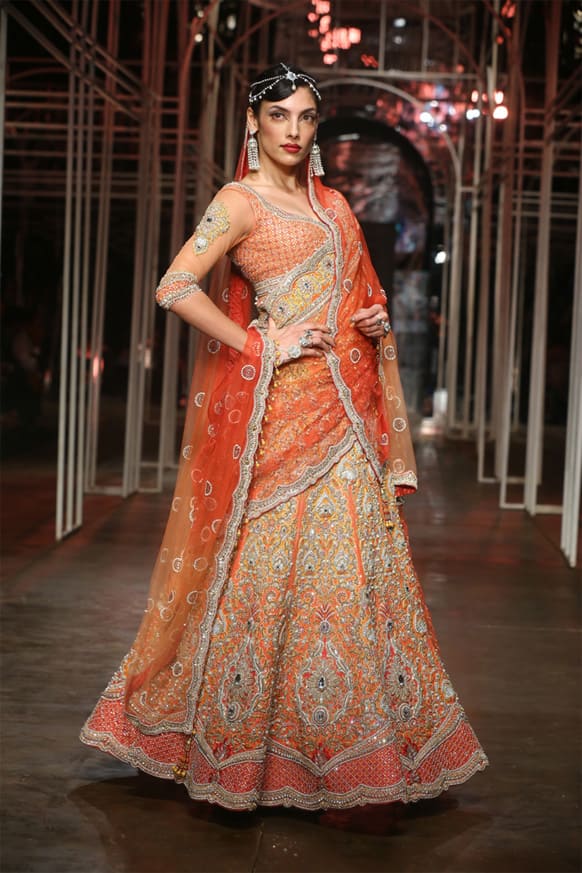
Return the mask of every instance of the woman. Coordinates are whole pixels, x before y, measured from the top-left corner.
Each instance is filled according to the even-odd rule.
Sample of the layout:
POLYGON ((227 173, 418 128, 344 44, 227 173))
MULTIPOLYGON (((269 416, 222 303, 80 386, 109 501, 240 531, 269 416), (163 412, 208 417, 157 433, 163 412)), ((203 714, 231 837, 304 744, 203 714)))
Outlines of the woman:
POLYGON ((155 292, 158 302, 207 335, 195 371, 172 510, 152 580, 146 613, 136 641, 82 730, 82 739, 153 775, 183 781, 190 795, 236 809, 281 804, 313 809, 431 797, 488 764, 444 669, 423 595, 413 569, 398 501, 416 488, 416 474, 384 294, 372 266, 358 223, 341 195, 320 183, 321 165, 316 139, 320 95, 313 79, 295 67, 279 64, 260 76, 250 88, 246 138, 235 182, 223 186, 155 292), (207 296, 198 284, 213 267, 215 292, 207 296), (252 295, 258 315, 252 320, 252 295))

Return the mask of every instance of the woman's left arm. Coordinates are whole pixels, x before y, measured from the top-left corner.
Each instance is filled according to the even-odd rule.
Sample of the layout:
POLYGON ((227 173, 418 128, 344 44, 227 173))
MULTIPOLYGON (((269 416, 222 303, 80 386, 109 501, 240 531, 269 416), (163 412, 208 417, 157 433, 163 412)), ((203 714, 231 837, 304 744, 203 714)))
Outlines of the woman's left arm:
POLYGON ((367 337, 377 339, 386 336, 389 330, 389 324, 386 306, 378 303, 369 307, 360 309, 355 312, 351 319, 352 324, 358 329, 367 337))

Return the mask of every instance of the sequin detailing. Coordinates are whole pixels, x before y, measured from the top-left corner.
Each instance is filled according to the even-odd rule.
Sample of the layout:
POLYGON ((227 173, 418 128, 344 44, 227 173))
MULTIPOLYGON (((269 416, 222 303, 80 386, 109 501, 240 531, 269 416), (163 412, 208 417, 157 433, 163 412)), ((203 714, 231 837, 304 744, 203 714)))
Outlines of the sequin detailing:
POLYGON ((199 285, 195 274, 188 272, 168 271, 162 278, 156 290, 155 295, 156 301, 163 309, 170 309, 173 304, 188 297, 194 293, 203 291, 199 285))
POLYGON ((195 231, 192 245, 196 254, 200 255, 207 251, 209 245, 221 235, 227 232, 230 228, 230 221, 228 211, 226 205, 218 200, 210 204, 195 231))
POLYGON ((146 736, 123 722, 122 699, 110 697, 84 732, 84 739, 153 774, 172 779, 174 762, 185 760, 181 778, 192 798, 214 800, 237 810, 257 805, 292 804, 308 809, 430 797, 485 767, 487 760, 470 726, 443 665, 421 589, 410 559, 404 528, 397 513, 389 533, 378 483, 357 442, 326 476, 298 496, 244 525, 237 552, 213 625, 192 735, 168 732, 162 736, 146 736))
MULTIPOLYGON (((444 667, 411 557, 395 490, 415 477, 402 452, 387 453, 390 443, 409 435, 398 419, 406 420, 397 380, 381 376, 392 360, 349 325, 353 307, 378 297, 378 281, 366 266, 357 226, 340 195, 325 195, 335 208, 327 210, 314 202, 315 217, 291 215, 269 204, 247 186, 240 185, 257 218, 253 232, 229 252, 254 288, 259 315, 251 327, 261 331, 270 316, 279 324, 309 316, 327 323, 336 341, 335 350, 322 358, 301 358, 274 372, 274 345, 267 340, 261 367, 254 358, 236 368, 237 393, 249 400, 244 434, 229 442, 220 459, 240 458, 240 477, 233 493, 232 508, 215 552, 206 556, 189 538, 190 525, 199 522, 201 540, 222 528, 213 506, 217 482, 202 463, 187 469, 198 496, 173 506, 173 517, 184 516, 183 528, 161 549, 160 560, 168 568, 167 583, 148 603, 148 613, 164 625, 180 605, 175 593, 182 584, 187 606, 180 615, 175 648, 143 687, 131 688, 131 680, 151 663, 138 647, 126 658, 83 729, 81 738, 152 774, 183 782, 190 796, 237 809, 286 803, 309 809, 431 797, 488 765, 444 667), (204 589, 196 581, 212 566, 212 582, 204 589), (391 401, 390 411, 379 401, 383 396, 391 401)), ((227 392, 218 396, 194 395, 193 404, 208 408, 209 443, 219 437, 234 400, 227 392)))

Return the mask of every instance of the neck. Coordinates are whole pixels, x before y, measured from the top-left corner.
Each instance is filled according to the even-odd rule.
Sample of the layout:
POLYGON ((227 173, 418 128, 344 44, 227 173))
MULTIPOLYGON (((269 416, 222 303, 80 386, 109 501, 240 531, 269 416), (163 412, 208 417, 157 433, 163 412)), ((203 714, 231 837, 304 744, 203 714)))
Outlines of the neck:
POLYGON ((279 165, 270 160, 265 156, 261 156, 261 168, 255 173, 253 173, 253 179, 258 183, 290 192, 301 190, 305 188, 305 183, 303 169, 302 167, 285 168, 279 165))

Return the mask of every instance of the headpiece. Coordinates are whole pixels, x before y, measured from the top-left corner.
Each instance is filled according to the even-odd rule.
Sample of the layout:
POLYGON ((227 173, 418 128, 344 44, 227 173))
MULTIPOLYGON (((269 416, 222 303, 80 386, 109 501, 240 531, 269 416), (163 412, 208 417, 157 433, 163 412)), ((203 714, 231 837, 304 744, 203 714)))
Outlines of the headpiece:
POLYGON ((282 63, 280 65, 286 72, 276 76, 263 79, 252 84, 249 93, 249 104, 252 105, 263 98, 266 92, 285 79, 290 81, 292 91, 295 91, 297 87, 296 81, 299 80, 300 84, 308 86, 316 96, 319 101, 321 101, 321 95, 316 86, 316 80, 312 77, 302 72, 297 73, 282 63), (265 86, 261 90, 253 94, 253 89, 261 86, 265 86))

